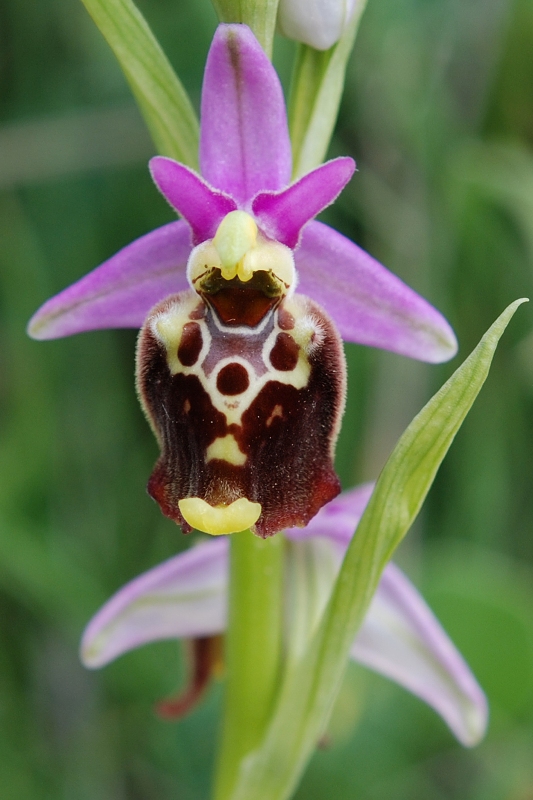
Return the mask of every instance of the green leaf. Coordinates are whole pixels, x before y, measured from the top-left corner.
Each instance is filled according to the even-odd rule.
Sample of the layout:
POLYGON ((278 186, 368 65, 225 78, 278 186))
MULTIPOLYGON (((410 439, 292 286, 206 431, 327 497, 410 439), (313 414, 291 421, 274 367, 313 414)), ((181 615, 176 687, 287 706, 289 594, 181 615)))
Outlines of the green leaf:
POLYGON ((128 81, 159 153, 176 159, 193 168, 197 168, 199 127, 195 113, 186 92, 141 13, 131 0, 82 0, 88 11, 115 54, 128 81))
POLYGON ((249 26, 270 59, 272 56, 273 42, 276 24, 277 11, 279 0, 213 0, 213 4, 221 21, 228 23, 243 23, 249 26))
POLYGON ((272 720, 260 747, 245 758, 231 800, 288 800, 326 724, 343 676, 351 645, 362 622, 386 564, 414 521, 444 457, 487 376, 498 341, 518 306, 526 300, 520 299, 510 305, 487 332, 475 350, 415 418, 401 437, 381 474, 373 494, 348 549, 320 628, 301 659, 286 673, 272 720))
POLYGON ((327 51, 319 51, 307 45, 299 45, 292 78, 288 112, 290 133, 293 150, 293 177, 297 178, 307 173, 323 162, 327 152, 337 117, 344 85, 347 63, 352 50, 362 14, 366 5, 366 0, 361 0, 348 27, 338 42, 327 51))

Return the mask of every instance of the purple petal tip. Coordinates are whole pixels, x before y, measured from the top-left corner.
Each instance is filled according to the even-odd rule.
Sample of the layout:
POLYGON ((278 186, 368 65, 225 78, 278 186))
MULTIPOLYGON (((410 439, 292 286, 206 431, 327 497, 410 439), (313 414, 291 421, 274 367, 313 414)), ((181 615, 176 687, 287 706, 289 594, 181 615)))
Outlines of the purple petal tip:
POLYGON ((191 227, 194 246, 213 237, 221 220, 231 211, 236 210, 237 206, 234 200, 226 194, 213 188, 196 173, 187 167, 168 157, 156 156, 150 160, 149 165, 152 177, 158 189, 173 208, 182 215, 191 227))
POLYGON ((406 356, 431 363, 439 363, 451 359, 457 351, 457 340, 449 324, 437 310, 358 246, 324 224, 314 221, 305 228, 300 248, 294 253, 299 275, 299 291, 317 299, 334 320, 343 338, 347 341, 385 349, 406 356))
POLYGON ((33 316, 28 325, 28 333, 34 339, 49 340, 87 331, 108 328, 140 328, 150 308, 165 297, 188 287, 185 270, 191 247, 189 226, 183 221, 176 221, 150 232, 128 245, 90 273, 46 302, 33 316))

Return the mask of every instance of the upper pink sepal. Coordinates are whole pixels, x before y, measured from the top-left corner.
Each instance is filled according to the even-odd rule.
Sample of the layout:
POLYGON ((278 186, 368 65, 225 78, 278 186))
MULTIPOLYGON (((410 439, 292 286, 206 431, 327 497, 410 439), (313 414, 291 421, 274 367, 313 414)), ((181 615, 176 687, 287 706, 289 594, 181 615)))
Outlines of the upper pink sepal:
POLYGON ((212 188, 198 175, 192 170, 168 157, 157 156, 151 159, 150 166, 151 175, 159 190, 174 209, 181 214, 191 227, 193 244, 197 245, 206 240, 213 238, 220 223, 227 214, 237 208, 235 201, 230 197, 222 192, 212 188))
POLYGON ((208 55, 203 82, 201 110, 200 160, 201 172, 210 185, 231 195, 241 207, 253 198, 259 191, 270 190, 276 191, 288 185, 291 175, 292 159, 283 92, 275 70, 250 29, 244 25, 233 24, 218 26, 208 55))
POLYGON ((183 221, 177 221, 159 228, 136 240, 78 281, 46 302, 34 315, 28 325, 28 333, 32 338, 41 340, 57 338, 91 330, 111 328, 140 328, 151 307, 163 297, 187 288, 186 266, 191 247, 189 226, 183 221))
POLYGON ((252 210, 261 229, 271 238, 280 242, 293 249, 298 245, 303 226, 334 201, 351 178, 355 169, 355 162, 350 157, 341 157, 327 162, 304 176, 294 184, 278 192, 260 192, 252 202, 252 210))

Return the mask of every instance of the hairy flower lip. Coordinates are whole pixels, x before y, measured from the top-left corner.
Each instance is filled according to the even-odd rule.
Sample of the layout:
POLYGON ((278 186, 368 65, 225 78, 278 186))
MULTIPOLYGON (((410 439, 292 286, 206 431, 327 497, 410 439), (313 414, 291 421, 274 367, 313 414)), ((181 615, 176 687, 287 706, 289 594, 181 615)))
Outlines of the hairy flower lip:
POLYGON ((344 340, 385 349, 424 361, 439 362, 451 358, 458 348, 454 333, 440 313, 360 248, 324 224, 310 221, 321 209, 333 201, 354 171, 353 160, 344 157, 325 163, 290 186, 291 154, 283 95, 277 75, 250 30, 244 25, 219 25, 207 60, 202 97, 202 119, 200 149, 201 177, 187 167, 160 155, 151 161, 152 176, 167 199, 185 218, 155 230, 130 244, 84 278, 46 302, 29 321, 28 333, 36 339, 50 339, 103 328, 141 327, 150 309, 164 298, 187 288, 186 267, 192 245, 213 237, 224 215, 239 208, 253 214, 264 233, 295 249, 300 291, 320 303, 336 324, 344 340))

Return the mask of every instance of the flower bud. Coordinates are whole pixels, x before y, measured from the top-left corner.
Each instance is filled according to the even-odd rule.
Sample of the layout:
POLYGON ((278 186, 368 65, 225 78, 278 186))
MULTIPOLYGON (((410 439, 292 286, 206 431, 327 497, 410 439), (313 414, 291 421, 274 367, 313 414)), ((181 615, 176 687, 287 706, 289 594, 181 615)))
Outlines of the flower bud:
POLYGON ((318 50, 326 50, 335 44, 343 34, 350 20, 357 0, 280 0, 278 14, 278 29, 284 36, 304 43, 318 50))

